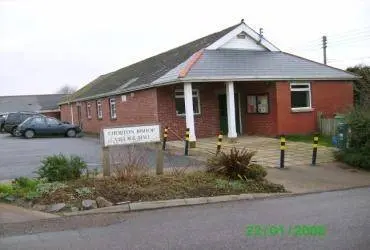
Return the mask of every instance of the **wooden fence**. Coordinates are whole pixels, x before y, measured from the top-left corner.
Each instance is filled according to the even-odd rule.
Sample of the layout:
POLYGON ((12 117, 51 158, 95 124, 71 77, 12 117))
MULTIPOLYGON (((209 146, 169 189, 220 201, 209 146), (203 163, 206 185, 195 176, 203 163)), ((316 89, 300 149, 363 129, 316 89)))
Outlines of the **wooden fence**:
POLYGON ((331 136, 335 135, 336 131, 339 121, 338 119, 330 118, 323 118, 321 113, 319 112, 318 111, 317 121, 319 130, 322 135, 331 136))

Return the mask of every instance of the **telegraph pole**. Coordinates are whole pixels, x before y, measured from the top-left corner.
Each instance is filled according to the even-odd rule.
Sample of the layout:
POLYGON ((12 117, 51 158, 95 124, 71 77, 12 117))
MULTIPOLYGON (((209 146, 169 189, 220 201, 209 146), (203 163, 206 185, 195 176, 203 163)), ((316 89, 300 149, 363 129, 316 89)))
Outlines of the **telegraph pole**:
POLYGON ((326 50, 327 46, 327 38, 328 37, 324 36, 322 38, 323 48, 322 46, 323 50, 323 55, 324 63, 326 66, 327 62, 326 50))

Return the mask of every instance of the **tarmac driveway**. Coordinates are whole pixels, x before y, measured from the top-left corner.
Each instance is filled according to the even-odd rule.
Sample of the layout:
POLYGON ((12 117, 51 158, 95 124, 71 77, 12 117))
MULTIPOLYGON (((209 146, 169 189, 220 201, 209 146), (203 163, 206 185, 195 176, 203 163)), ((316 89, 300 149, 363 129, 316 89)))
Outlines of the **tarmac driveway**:
POLYGON ((36 138, 28 140, 21 138, 12 137, 8 134, 0 134, 0 180, 10 179, 22 176, 34 176, 34 172, 40 165, 40 161, 45 157, 55 154, 63 153, 69 155, 73 154, 81 156, 87 163, 90 168, 100 167, 100 146, 97 140, 90 138, 36 138))
MULTIPOLYGON (((83 158, 90 170, 97 169, 101 170, 101 146, 96 138, 87 137, 79 138, 36 138, 30 139, 16 138, 6 134, 0 134, 0 180, 6 180, 24 176, 30 177, 35 176, 34 171, 41 165, 40 161, 45 157, 60 153, 68 155, 77 155, 83 158)), ((144 160, 142 162, 150 167, 154 168, 156 163, 156 154, 154 150, 146 147, 136 147, 134 155, 127 152, 128 148, 120 147, 117 159, 117 152, 112 152, 112 157, 115 156, 116 160, 126 163, 129 157, 141 156, 144 160)), ((185 157, 182 152, 178 154, 168 154, 164 156, 164 168, 181 167, 190 167, 202 165, 200 162, 189 157, 185 157)))

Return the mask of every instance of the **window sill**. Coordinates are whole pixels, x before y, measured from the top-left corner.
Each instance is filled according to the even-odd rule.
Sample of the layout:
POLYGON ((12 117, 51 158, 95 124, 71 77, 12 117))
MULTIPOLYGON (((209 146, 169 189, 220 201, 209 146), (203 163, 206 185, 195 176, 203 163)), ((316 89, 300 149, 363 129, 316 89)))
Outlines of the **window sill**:
POLYGON ((113 118, 111 116, 110 120, 117 120, 117 117, 113 118))
POLYGON ((291 108, 291 112, 294 113, 308 112, 312 112, 315 110, 312 108, 291 108))
MULTIPOLYGON (((185 118, 187 116, 184 114, 176 114, 177 117, 181 117, 185 118)), ((200 112, 199 114, 194 114, 194 117, 199 116, 201 116, 200 112)))

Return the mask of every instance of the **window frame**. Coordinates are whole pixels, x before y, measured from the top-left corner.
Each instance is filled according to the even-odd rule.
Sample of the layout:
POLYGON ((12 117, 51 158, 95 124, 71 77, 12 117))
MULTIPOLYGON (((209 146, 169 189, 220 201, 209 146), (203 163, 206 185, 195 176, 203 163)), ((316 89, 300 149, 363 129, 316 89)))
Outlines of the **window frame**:
POLYGON ((291 103, 291 110, 294 112, 303 112, 312 111, 312 95, 311 90, 312 92, 311 83, 309 82, 291 82, 290 85, 290 100, 292 97, 292 93, 295 92, 308 92, 308 97, 309 105, 305 107, 294 107, 292 106, 293 104, 291 103), (292 86, 303 86, 301 85, 305 85, 308 87, 304 88, 292 88, 292 86))
POLYGON ((110 114, 110 118, 113 120, 117 119, 117 102, 115 97, 111 97, 113 98, 109 98, 109 106, 110 114), (114 101, 114 116, 113 114, 112 101, 114 101))
POLYGON ((257 94, 248 94, 247 97, 247 114, 258 114, 263 115, 270 114, 270 102, 269 93, 259 93, 257 94), (267 98, 267 112, 263 112, 263 113, 258 111, 258 105, 257 100, 258 102, 258 97, 262 97, 260 96, 266 96, 267 98), (250 97, 254 97, 256 105, 256 112, 249 112, 248 107, 249 103, 248 102, 248 98, 250 97))
MULTIPOLYGON (((198 103, 197 108, 198 106, 198 113, 194 112, 194 103, 193 106, 193 111, 194 115, 201 115, 201 110, 200 97, 200 93, 199 89, 192 89, 192 92, 194 92, 197 94, 192 93, 192 98, 197 98, 198 103)), ((178 99, 182 98, 183 102, 184 100, 184 106, 185 104, 185 99, 184 90, 182 89, 175 89, 175 110, 176 108, 176 99, 178 99), (183 94, 178 94, 178 93, 182 93, 183 94)), ((182 114, 178 113, 176 109, 175 111, 177 116, 185 117, 186 115, 186 111, 182 114)))
POLYGON ((92 103, 88 102, 86 104, 86 114, 88 119, 92 119, 92 115, 91 104, 92 103))
POLYGON ((102 120, 103 118, 103 109, 102 102, 101 100, 97 100, 96 102, 97 110, 97 119, 102 120))

